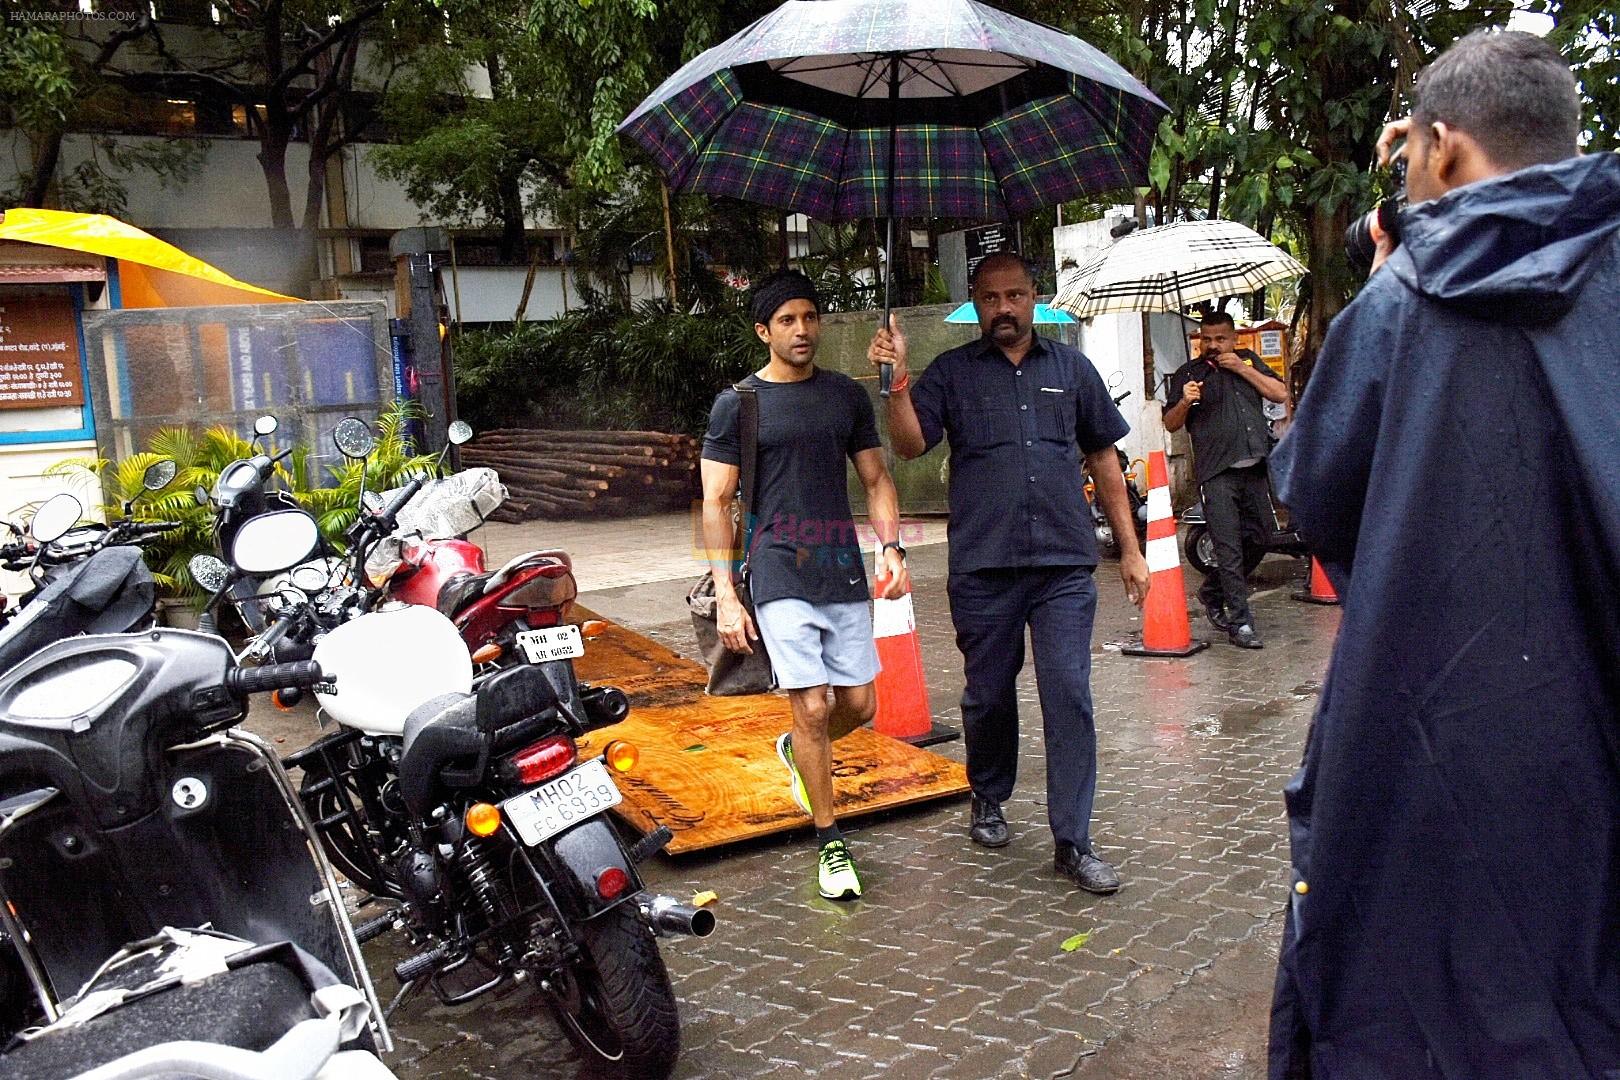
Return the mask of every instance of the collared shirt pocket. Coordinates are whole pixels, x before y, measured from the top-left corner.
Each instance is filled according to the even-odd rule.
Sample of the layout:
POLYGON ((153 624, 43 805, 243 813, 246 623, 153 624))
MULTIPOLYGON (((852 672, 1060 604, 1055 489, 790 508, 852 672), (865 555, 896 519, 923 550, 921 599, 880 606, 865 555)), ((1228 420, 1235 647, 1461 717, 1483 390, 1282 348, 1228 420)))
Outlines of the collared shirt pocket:
POLYGON ((993 396, 985 394, 969 394, 960 401, 957 430, 951 433, 953 447, 965 450, 989 450, 1012 444, 1018 439, 1018 414, 1013 407, 993 396))
POLYGON ((1038 422, 1038 433, 1043 440, 1066 443, 1074 442, 1076 433, 1076 395, 1066 387, 1041 385, 1037 388, 1036 403, 1038 422))

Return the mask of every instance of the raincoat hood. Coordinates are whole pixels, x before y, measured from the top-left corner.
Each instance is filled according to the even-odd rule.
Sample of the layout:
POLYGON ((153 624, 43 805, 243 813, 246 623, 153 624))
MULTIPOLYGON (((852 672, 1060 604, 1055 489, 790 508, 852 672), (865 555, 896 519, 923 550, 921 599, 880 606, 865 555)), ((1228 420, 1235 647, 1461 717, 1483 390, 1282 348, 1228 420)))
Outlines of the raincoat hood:
POLYGON ((1402 213, 1402 243, 1388 265, 1403 282, 1425 297, 1474 317, 1502 323, 1538 325, 1553 322, 1568 312, 1595 263, 1591 256, 1620 229, 1620 154, 1602 153, 1526 168, 1497 178, 1465 186, 1402 213))

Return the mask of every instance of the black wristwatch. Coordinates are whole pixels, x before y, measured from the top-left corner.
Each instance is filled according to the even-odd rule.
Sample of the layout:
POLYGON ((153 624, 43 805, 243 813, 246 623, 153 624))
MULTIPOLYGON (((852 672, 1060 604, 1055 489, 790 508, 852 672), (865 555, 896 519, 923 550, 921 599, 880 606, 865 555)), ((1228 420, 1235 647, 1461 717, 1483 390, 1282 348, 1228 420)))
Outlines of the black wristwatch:
POLYGON ((898 541, 891 541, 883 544, 880 552, 880 556, 888 550, 892 548, 898 552, 903 560, 906 558, 906 550, 898 541))

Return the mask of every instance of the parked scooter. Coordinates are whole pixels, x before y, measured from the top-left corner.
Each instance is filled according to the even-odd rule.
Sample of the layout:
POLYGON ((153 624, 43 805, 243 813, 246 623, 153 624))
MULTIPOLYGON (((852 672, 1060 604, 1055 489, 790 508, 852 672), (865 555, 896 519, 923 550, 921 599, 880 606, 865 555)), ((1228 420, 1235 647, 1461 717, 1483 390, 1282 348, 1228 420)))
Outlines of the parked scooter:
MULTIPOLYGON (((69 574, 85 580, 73 587, 88 589, 93 593, 79 623, 55 627, 55 636, 86 632, 112 632, 133 629, 152 614, 150 594, 144 608, 130 612, 128 620, 119 625, 103 614, 102 590, 116 589, 122 576, 145 579, 147 594, 151 593, 151 580, 136 549, 145 542, 181 526, 176 522, 135 522, 132 503, 125 502, 122 518, 109 523, 79 523, 85 508, 72 494, 60 493, 42 504, 25 531, 10 522, 0 523, 16 540, 0 545, 0 568, 28 575, 29 586, 14 607, 0 602, 0 627, 6 627, 40 595, 69 574), (95 570, 82 569, 89 559, 97 563, 95 570), (108 578, 115 568, 121 571, 120 578, 108 578)), ((143 476, 143 489, 152 493, 166 487, 177 475, 174 461, 162 458, 148 467, 143 476)), ((6 663, 8 633, 0 629, 0 668, 6 663)), ((44 637, 40 646, 54 638, 44 637)))
MULTIPOLYGON (((378 604, 382 593, 360 586, 358 569, 424 481, 416 479, 381 507, 364 509, 353 531, 346 582, 308 594, 292 583, 266 601, 274 621, 258 640, 296 648, 310 641, 315 662, 338 678, 341 694, 315 693, 322 708, 341 728, 284 761, 305 771, 300 794, 334 863, 391 909, 359 928, 361 940, 402 928, 421 951, 394 967, 404 995, 428 985, 444 1004, 458 1005, 500 988, 532 986, 585 1057, 624 1076, 667 1076, 679 1055, 679 1028, 673 990, 653 936, 669 930, 703 937, 715 928, 713 912, 644 892, 636 866, 668 843, 671 834, 661 829, 627 851, 603 814, 622 798, 612 776, 634 768, 638 754, 628 742, 610 741, 601 756, 580 761, 578 738, 620 717, 575 708, 541 665, 520 665, 488 675, 474 694, 473 663, 460 633, 445 615, 424 605, 378 604)), ((194 559, 200 580, 223 596, 233 577, 255 573, 237 543, 229 569, 194 559)))
MULTIPOLYGON (((270 745, 233 727, 245 715, 247 695, 283 687, 336 689, 314 663, 239 668, 225 641, 196 631, 157 629, 59 639, 0 674, 0 920, 21 962, 36 1019, 18 1014, 26 1003, 9 1001, 7 1035, 38 1018, 46 1032, 0 1055, 0 1074, 63 1077, 97 1066, 93 1076, 316 1076, 340 1044, 358 1051, 391 1048, 336 880, 286 773, 270 745), (209 944, 214 935, 229 935, 235 943, 209 944)), ((272 573, 303 560, 314 545, 315 530, 266 514, 240 527, 232 550, 251 573, 272 573)), ((360 1059, 347 1057, 344 1070, 323 1075, 361 1076, 360 1059)), ((34 605, 48 610, 54 601, 43 593, 34 605)))
MULTIPOLYGON (((1188 561, 1194 569, 1206 577, 1215 572, 1217 564, 1213 539, 1210 534, 1201 500, 1183 511, 1178 520, 1185 529, 1184 548, 1188 561)), ((1287 528, 1279 521, 1274 501, 1272 507, 1272 528, 1263 546, 1266 553, 1280 554, 1303 558, 1308 555, 1308 549, 1297 533, 1287 528)))
MULTIPOLYGON (((1147 521, 1146 500, 1137 486, 1137 478, 1127 454, 1116 447, 1116 451, 1123 476, 1139 549, 1145 551, 1147 539, 1147 521)), ((1110 558, 1118 558, 1122 550, 1113 528, 1096 496, 1094 483, 1088 472, 1085 484, 1085 492, 1100 553, 1110 558)), ((1126 391, 1112 398, 1116 406, 1130 396, 1130 391, 1126 391)), ((1111 386, 1118 383, 1117 377, 1111 381, 1111 386)))

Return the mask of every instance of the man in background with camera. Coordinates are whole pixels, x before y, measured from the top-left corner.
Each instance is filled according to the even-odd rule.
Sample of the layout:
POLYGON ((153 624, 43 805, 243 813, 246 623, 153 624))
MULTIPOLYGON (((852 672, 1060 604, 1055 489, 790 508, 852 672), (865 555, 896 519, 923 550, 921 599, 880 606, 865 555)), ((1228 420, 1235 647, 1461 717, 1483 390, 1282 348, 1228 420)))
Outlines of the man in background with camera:
POLYGON ((1192 440, 1195 473, 1217 564, 1201 585, 1199 596, 1211 625, 1226 631, 1233 645, 1251 650, 1263 647, 1248 604, 1248 578, 1264 556, 1266 541, 1275 528, 1266 462, 1273 445, 1264 403, 1285 403, 1288 397, 1285 383, 1251 350, 1238 350, 1234 318, 1227 312, 1209 312, 1201 318, 1201 355, 1180 367, 1170 379, 1163 425, 1172 433, 1186 427, 1192 440))
POLYGON ((1335 650, 1300 772, 1287 788, 1293 866, 1272 1022, 1271 1080, 1336 1077, 1620 1077, 1620 435, 1620 315, 1620 157, 1578 155, 1579 101, 1572 73, 1550 45, 1526 33, 1476 32, 1455 43, 1418 78, 1412 117, 1387 129, 1381 151, 1404 134, 1408 205, 1375 221, 1382 266, 1333 324, 1291 428, 1272 458, 1280 496, 1345 602, 1335 650))

